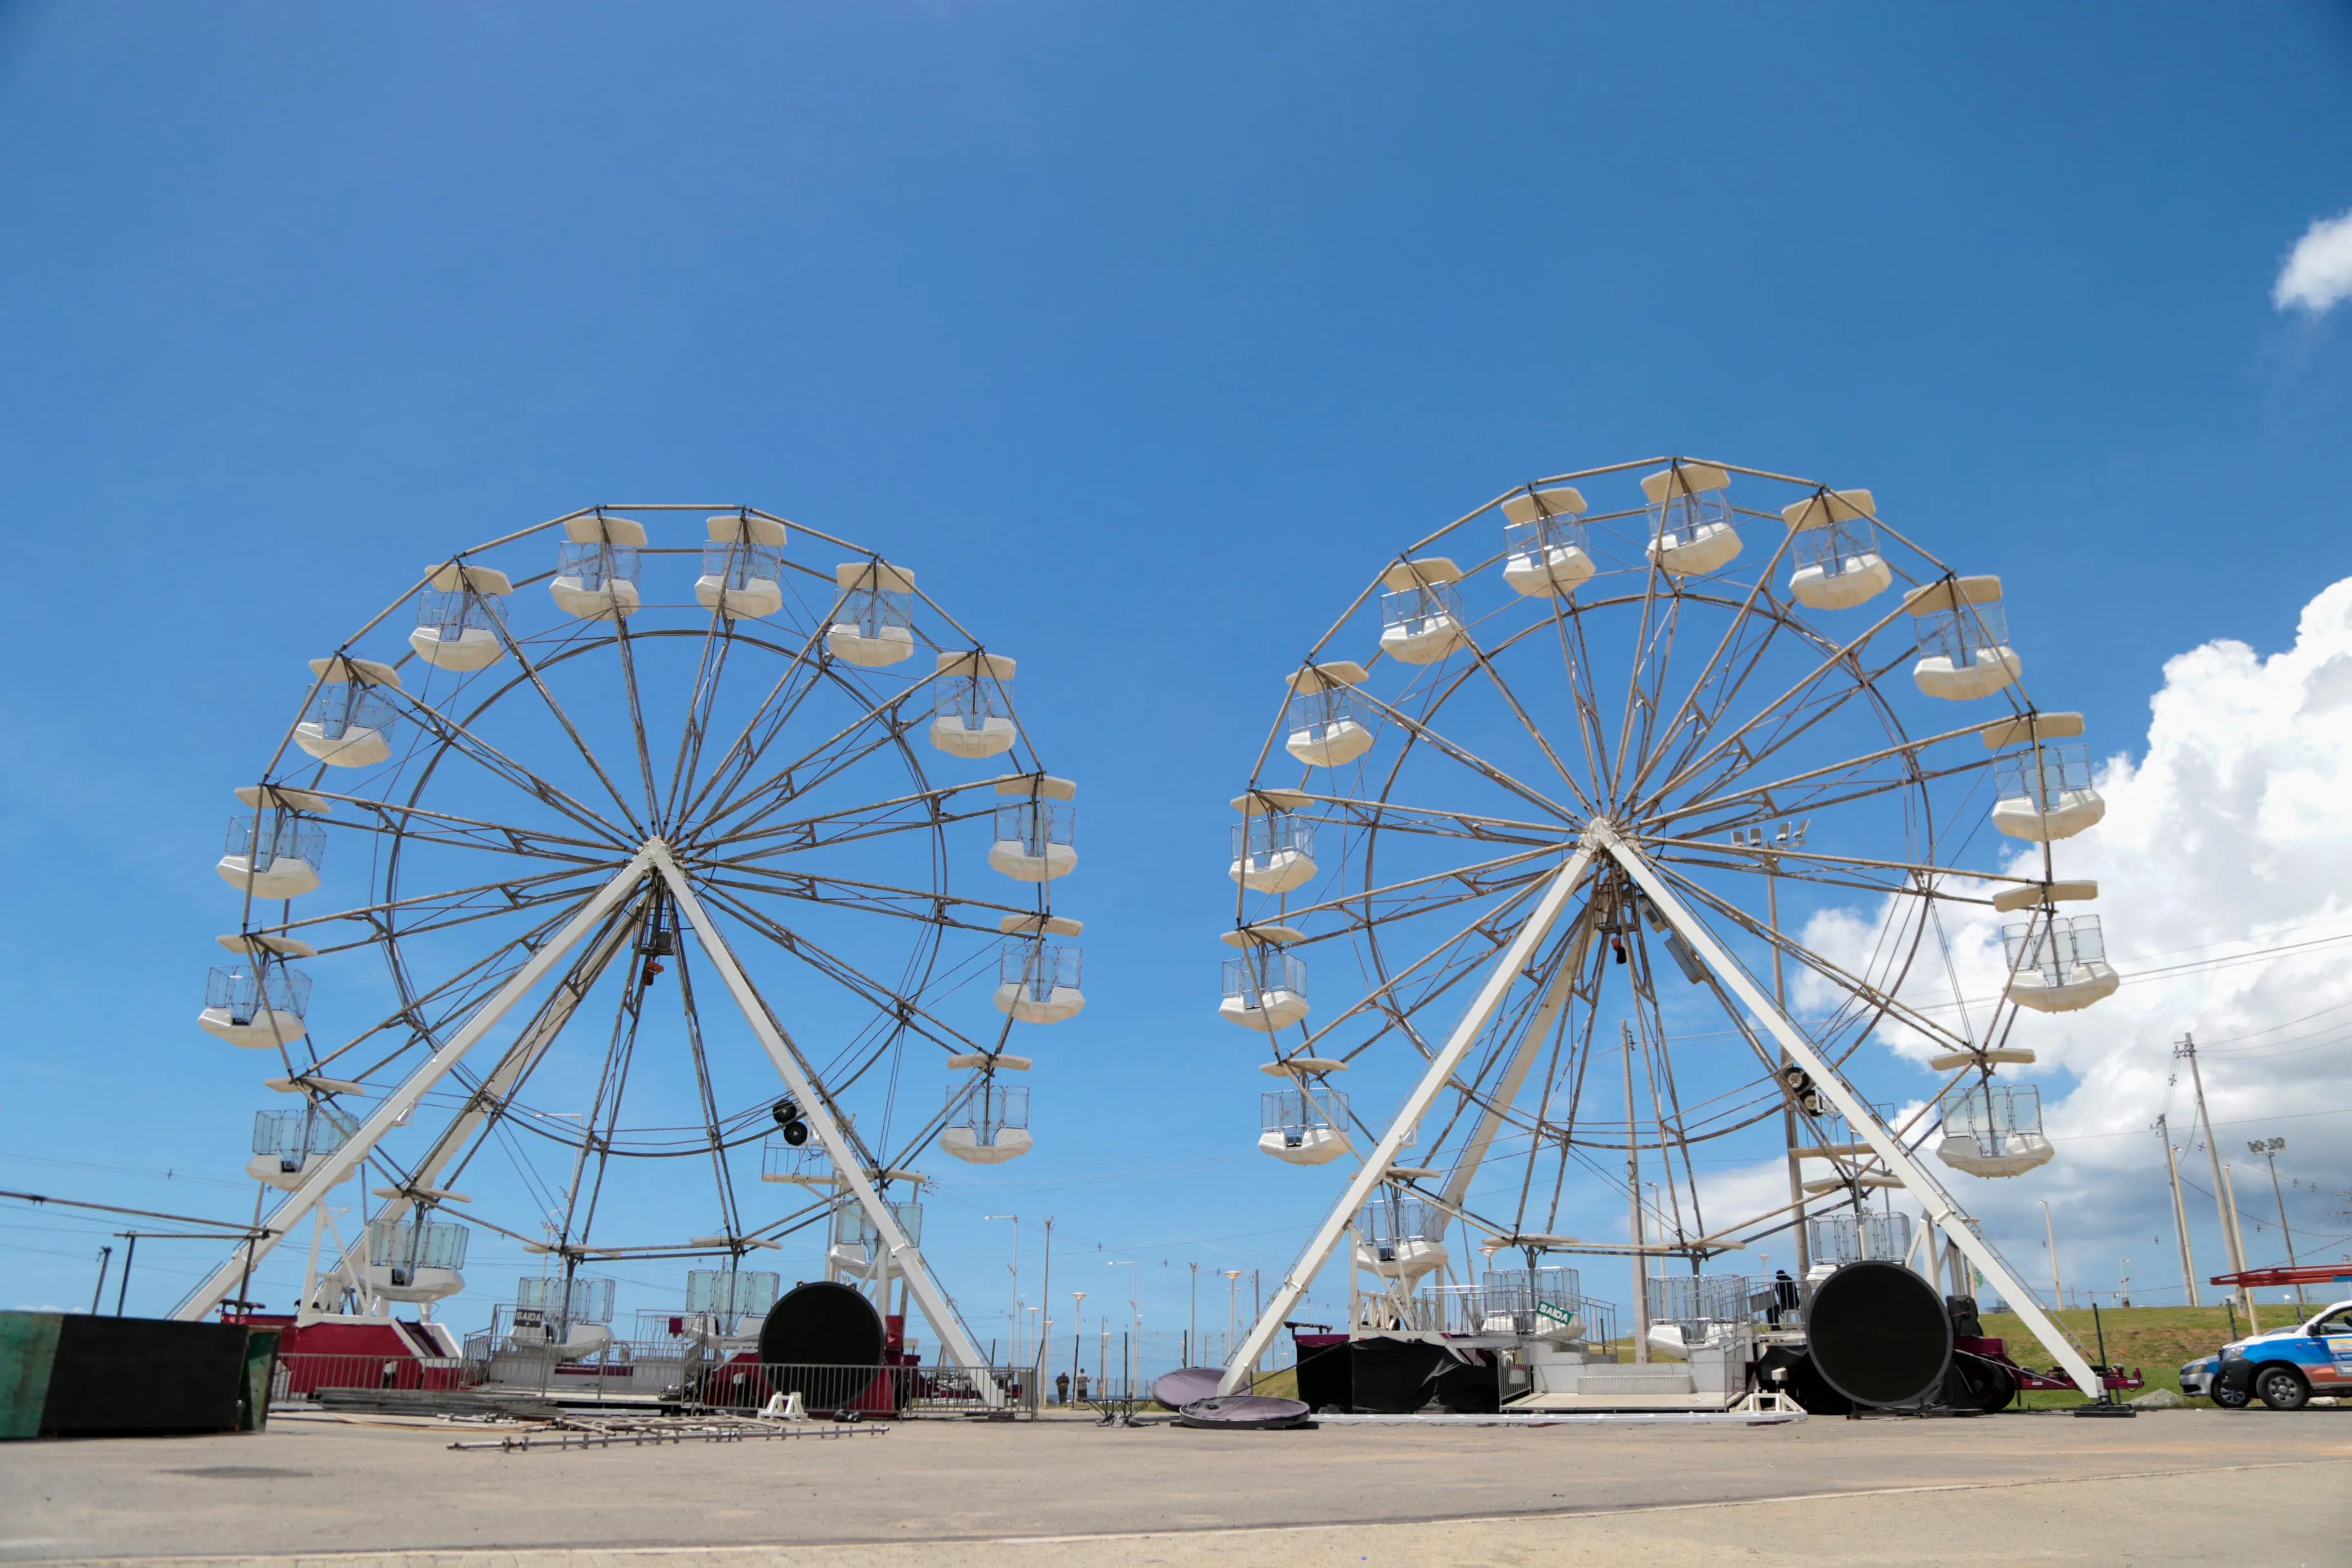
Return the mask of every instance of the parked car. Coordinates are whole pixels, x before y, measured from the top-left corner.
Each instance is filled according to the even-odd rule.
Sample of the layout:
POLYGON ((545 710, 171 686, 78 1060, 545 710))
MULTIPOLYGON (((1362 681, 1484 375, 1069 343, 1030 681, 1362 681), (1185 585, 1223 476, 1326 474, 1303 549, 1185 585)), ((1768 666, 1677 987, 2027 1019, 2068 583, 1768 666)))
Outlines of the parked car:
POLYGON ((2352 1394, 2352 1300, 2334 1303, 2305 1321, 2244 1338, 2224 1346, 2218 1357, 2183 1366, 2183 1393, 2189 1392, 2191 1368, 2207 1368, 2204 1391, 2224 1408, 2242 1408, 2256 1398, 2273 1410, 2303 1409, 2314 1395, 2339 1396, 2352 1394))

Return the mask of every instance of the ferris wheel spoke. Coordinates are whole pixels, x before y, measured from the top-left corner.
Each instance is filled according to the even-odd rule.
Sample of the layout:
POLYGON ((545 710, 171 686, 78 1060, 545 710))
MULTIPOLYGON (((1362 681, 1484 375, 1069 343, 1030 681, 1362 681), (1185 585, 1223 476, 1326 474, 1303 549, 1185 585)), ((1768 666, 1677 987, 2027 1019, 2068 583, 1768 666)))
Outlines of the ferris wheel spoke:
POLYGON ((803 657, 776 683, 697 795, 687 815, 713 826, 750 811, 753 822, 782 802, 794 798, 883 745, 898 742, 920 721, 903 718, 903 710, 930 688, 937 675, 926 676, 894 694, 877 691, 837 665, 803 657), (857 710, 790 761, 751 782, 787 725, 817 691, 827 685, 847 696, 857 710))
POLYGON ((1668 868, 1661 872, 1682 893, 1827 981, 1836 990, 1860 1001, 1865 1010, 1879 1017, 1887 1017, 1958 1049, 1969 1049, 1967 1041, 1902 1000, 1900 996, 1861 976, 1856 975, 1751 914, 1683 871, 1668 868))
POLYGON ((1565 848, 1570 839, 1558 822, 1533 822, 1457 810, 1407 805, 1397 802, 1297 792, 1323 814, 1320 819, 1341 826, 1499 844, 1554 844, 1565 848))
MULTIPOLYGON (((368 1082, 422 1043, 429 1052, 436 1051, 590 900, 561 909, 432 986, 417 991, 401 965, 398 981, 406 999, 402 1006, 316 1060, 316 1067, 331 1067, 369 1041, 391 1031, 404 1031, 408 1037, 380 1057, 348 1075, 360 1081, 368 1082), (428 1016, 429 1008, 442 1004, 437 1016, 428 1016)), ((583 952, 591 955, 602 953, 608 938, 600 934, 583 952)), ((601 973, 605 959, 597 959, 591 975, 601 973)), ((558 985, 556 995, 566 993, 569 980, 558 985)), ((575 973, 589 959, 574 959, 575 973)))
MULTIPOLYGON (((1734 737, 1728 755, 1720 757, 1702 774, 1703 758, 1683 773, 1685 780, 1696 778, 1697 794, 1725 787, 1748 770, 1758 767, 1833 717, 1857 698, 1867 698, 1884 719, 1892 713, 1876 683, 1909 658, 1907 651, 1875 669, 1857 665, 1852 668, 1849 681, 1837 685, 1815 685, 1801 700, 1779 710, 1772 726, 1752 744, 1745 737, 1734 737)), ((1654 807, 1665 800, 1665 792, 1652 795, 1650 805, 1654 807)), ((1916 765, 1908 757, 1902 759, 1906 770, 1916 765)))
POLYGON ((1599 809, 1595 801, 1579 783, 1573 771, 1558 756, 1543 730, 1530 716, 1496 668, 1489 655, 1474 642, 1468 646, 1475 663, 1559 777, 1575 797, 1579 810, 1588 817, 1599 809))
POLYGON ((1679 741, 1682 750, 1674 765, 1678 768, 1710 734, 1748 685, 1782 632, 1792 628, 1764 593, 1761 576, 1747 600, 1731 617, 1724 634, 1654 744, 1645 746, 1633 777, 1621 795, 1635 798, 1679 741), (1769 608, 1759 613, 1755 605, 1761 596, 1769 608))
POLYGON ((1603 762, 1610 750, 1597 689, 1593 685, 1591 658, 1582 615, 1570 613, 1567 605, 1555 599, 1552 614, 1577 721, 1587 775, 1598 790, 1607 776, 1603 762))
POLYGON ((1646 749, 1682 601, 1664 572, 1654 563, 1648 569, 1631 656, 1632 679, 1628 681, 1626 696, 1608 767, 1607 794, 1616 800, 1630 759, 1637 759, 1646 749))
POLYGON ((255 934, 289 936, 345 922, 365 925, 367 935, 318 947, 321 955, 375 944, 389 935, 409 936, 493 915, 520 911, 562 901, 576 905, 601 884, 601 879, 583 884, 582 879, 607 879, 619 868, 615 863, 579 867, 409 897, 249 929, 255 934), (394 916, 421 912, 425 918, 413 924, 395 924, 394 916))
POLYGON ((625 616, 616 616, 614 621, 615 647, 634 747, 639 767, 646 814, 650 816, 658 811, 660 804, 636 670, 634 645, 625 616))
POLYGON ((1737 753, 1736 766, 1750 766, 1794 737, 1787 734, 1759 749, 1747 744, 1749 734, 1789 706, 1799 703, 1827 679, 1843 669, 1853 677, 1852 684, 1839 689, 1830 708, 1815 715, 1814 721, 1841 705, 1858 689, 1871 687, 1907 657, 1907 649, 1874 670, 1865 664, 1862 653, 1902 612, 1898 606, 1852 640, 1827 654, 1782 693, 1701 754, 1675 769, 1641 804, 1644 809, 1653 809, 1706 767, 1724 759, 1727 752, 1737 753))
POLYGON ((1777 876, 1789 879, 1828 879, 1812 872, 1886 873, 1887 880, 1853 883, 1869 890, 1903 893, 1955 903, 1990 905, 1991 897, 1945 891, 1938 884, 1959 880, 2032 888, 2043 886, 2043 878, 2013 873, 1969 871, 1934 863, 1843 856, 1808 849, 1766 847, 1750 850, 1706 840, 1648 837, 1643 840, 1645 846, 1664 846, 1669 852, 1658 856, 1683 864, 1757 876, 1777 876), (1798 869, 1784 868, 1792 861, 1798 869))
POLYGON ((1322 1026, 1307 1032, 1308 1052, 1352 1019, 1372 1011, 1389 1020, 1360 1045, 1345 1054, 1349 1060, 1392 1028, 1401 1030, 1425 1058, 1430 1049, 1412 1025, 1411 1015, 1511 942, 1510 928, 1500 924, 1528 908, 1533 893, 1550 883, 1549 879, 1531 882, 1509 893, 1498 905, 1461 927, 1421 958, 1387 977, 1362 998, 1322 1026), (1417 995, 1409 1005, 1397 1003, 1394 994, 1417 976, 1428 981, 1432 974, 1446 976, 1435 991, 1417 995), (1489 945, 1484 950, 1470 949, 1471 939, 1483 937, 1489 945))
MULTIPOLYGON (((1772 781, 1664 808, 1648 820, 1657 826, 1712 812, 1755 806, 1767 816, 1788 815, 1792 808, 1775 804, 1780 795, 1804 786, 1840 785, 1853 773, 1888 763, 1903 763, 1903 771, 1874 783, 1867 795, 1906 786, 1917 779, 1951 776, 1991 766, 1996 758, 1990 757, 1937 770, 1917 768, 1915 759, 1932 748, 1958 740, 1980 736, 1988 726, 1978 723, 1879 748, 1845 761, 1806 769, 1772 781)), ((1830 802, 1843 805, 1844 796, 1830 802)))
POLYGON ((1551 799, 1456 742, 1450 741, 1433 728, 1408 715, 1359 687, 1359 697, 1404 730, 1417 742, 1425 742, 1450 759, 1479 773, 1488 781, 1569 826, 1580 826, 1577 817, 1551 799))
POLYGON ((709 1152, 724 1235, 733 1237, 741 1235, 740 1211, 727 1156, 725 1138, 696 1005, 688 950, 692 943, 675 943, 677 983, 698 1101, 709 1135, 709 1152))
POLYGON ((695 864, 688 868, 698 882, 749 896, 786 898, 798 902, 859 910, 940 927, 1001 935, 1003 916, 1033 916, 1032 909, 826 875, 738 864, 712 867, 695 864), (988 922, 980 924, 950 912, 961 910, 987 911, 988 922))
POLYGON ((367 816, 367 822, 348 822, 329 818, 322 826, 347 831, 397 837, 449 847, 577 861, 608 862, 614 850, 609 841, 574 837, 534 828, 521 828, 464 816, 415 805, 392 803, 313 788, 306 791, 329 802, 353 807, 367 816), (419 820, 430 826, 423 830, 415 826, 419 820))
POLYGON ((898 1026, 956 1055, 979 1050, 978 1043, 904 994, 731 893, 713 890, 709 900, 793 958, 850 991, 894 1019, 898 1026))
MULTIPOLYGON (((753 828, 793 802, 833 781, 866 759, 894 746, 904 749, 907 732, 917 727, 918 721, 900 721, 904 698, 868 707, 817 744, 747 786, 737 781, 715 804, 701 811, 698 837, 733 837, 753 828)), ((743 759, 744 773, 760 764, 765 747, 743 759)))
POLYGON ((1434 910, 1512 891, 1546 876, 1564 847, 1556 844, 1538 847, 1474 865, 1427 874, 1286 910, 1286 921, 1296 921, 1326 913, 1337 914, 1348 922, 1338 930, 1310 934, 1304 946, 1376 925, 1391 925, 1434 910), (1423 894, 1411 902, 1384 905, 1380 900, 1402 898, 1418 890, 1423 894), (1528 868, 1522 875, 1505 878, 1491 874, 1528 868))
POLYGON ((642 839, 646 830, 546 681, 537 663, 530 657, 524 639, 514 637, 503 613, 492 605, 487 616, 506 651, 517 660, 517 667, 620 812, 634 834, 642 839))
POLYGON ((1008 781, 1002 776, 944 785, 881 800, 740 829, 725 837, 698 837, 693 847, 705 853, 723 848, 734 851, 730 861, 801 852, 915 830, 928 831, 950 824, 988 817, 995 808, 992 801, 961 812, 942 812, 939 806, 957 796, 995 787, 1008 781), (746 852, 743 846, 767 846, 746 852))
POLYGON ((484 772, 517 788, 602 837, 608 846, 625 848, 632 843, 626 835, 602 817, 437 710, 401 692, 380 687, 396 700, 421 729, 430 731, 446 748, 476 763, 484 772))

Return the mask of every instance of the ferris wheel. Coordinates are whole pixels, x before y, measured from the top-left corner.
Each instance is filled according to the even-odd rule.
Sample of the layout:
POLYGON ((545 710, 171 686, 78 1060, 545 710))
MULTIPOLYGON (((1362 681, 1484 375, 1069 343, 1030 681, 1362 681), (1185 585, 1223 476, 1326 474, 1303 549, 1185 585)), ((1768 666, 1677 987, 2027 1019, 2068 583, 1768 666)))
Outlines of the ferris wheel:
POLYGON ((1013 1030, 1066 1021, 1084 1006, 1077 921, 1052 912, 1050 885, 1076 866, 1072 784, 1045 772, 1013 702, 1015 660, 987 647, 917 585, 914 573, 863 547, 751 508, 636 505, 586 509, 453 554, 310 668, 302 705, 240 801, 217 871, 236 893, 199 1026, 262 1058, 280 1104, 257 1117, 251 1173, 283 1195, 244 1245, 179 1305, 190 1320, 238 1295, 255 1266, 306 1216, 331 1226, 330 1193, 363 1177, 365 1220, 320 1260, 315 1234, 303 1312, 437 1300, 459 1290, 468 1235, 504 1236, 541 1259, 558 1304, 593 1297, 591 1270, 630 1259, 715 1260, 727 1279, 794 1233, 814 1232, 828 1278, 914 1300, 958 1363, 987 1364, 920 1252, 922 1154, 1000 1163, 1033 1146, 1013 1030))
POLYGON ((1228 1369, 1237 1388, 1328 1258, 1345 1247, 1354 1331, 1439 1326, 1425 1293, 1509 1256, 1633 1256, 1637 1315, 1646 1311, 1645 1268, 1688 1269, 1783 1231, 1803 1274, 1810 1221, 1905 1188, 1956 1251, 1987 1275, 2090 1391, 2090 1371, 1921 1158, 1974 1177, 2016 1176, 2052 1157, 2032 1089, 2001 1071, 2033 1060, 2011 1030, 2022 1014, 2085 1007, 2116 989, 2086 881, 2061 879, 2058 844, 2099 820, 2079 714, 2042 711, 2026 689, 2028 637, 2011 637, 1999 577, 1961 574, 1884 519, 1874 494, 1722 463, 1658 458, 1560 475, 1501 495, 1396 554, 1285 678, 1285 699, 1236 809, 1228 872, 1237 889, 1220 1013, 1268 1044, 1258 1147, 1286 1163, 1360 1165, 1228 1369), (1894 1122, 1851 1081, 1871 1041, 1905 1047, 1945 1082, 1894 1122), (1780 1164, 1787 1183, 1769 1202, 1712 1178, 1780 1164), (1998 952, 1984 952, 1983 916, 2005 919, 1998 952))

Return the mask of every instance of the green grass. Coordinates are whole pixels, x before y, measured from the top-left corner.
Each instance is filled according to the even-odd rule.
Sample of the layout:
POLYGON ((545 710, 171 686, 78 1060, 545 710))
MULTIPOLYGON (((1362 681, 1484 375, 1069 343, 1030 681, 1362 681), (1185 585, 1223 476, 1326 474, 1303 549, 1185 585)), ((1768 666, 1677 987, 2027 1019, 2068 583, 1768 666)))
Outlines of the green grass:
MULTIPOLYGON (((2105 1331, 2107 1362, 2144 1375, 2147 1392, 2161 1388, 2179 1392, 2179 1367, 2184 1361, 2214 1352, 2231 1338, 2229 1314, 2222 1307, 2101 1308, 2097 1318, 2105 1331)), ((1986 1334, 2001 1339, 2011 1360, 2041 1371, 2047 1371, 2054 1360, 2013 1313, 1993 1312, 1981 1316, 1986 1334)), ((2098 1336, 2090 1310, 2074 1310, 2053 1314, 2094 1362, 2098 1358, 2098 1336)), ((2021 1394, 2019 1407, 2058 1408, 2084 1403, 2080 1392, 2021 1394)), ((2265 1325, 2273 1313, 2282 1323, 2294 1311, 2292 1306, 2280 1308, 2265 1303, 2265 1325)))

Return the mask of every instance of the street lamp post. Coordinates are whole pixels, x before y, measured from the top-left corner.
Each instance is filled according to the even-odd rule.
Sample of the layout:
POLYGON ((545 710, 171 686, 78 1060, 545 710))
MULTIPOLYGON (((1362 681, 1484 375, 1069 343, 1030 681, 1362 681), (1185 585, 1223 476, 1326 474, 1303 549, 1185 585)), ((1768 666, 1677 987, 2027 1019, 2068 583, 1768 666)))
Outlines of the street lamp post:
POLYGON ((1073 1358, 1071 1376, 1074 1395, 1082 1377, 1082 1363, 1083 1301, 1087 1293, 1083 1290, 1074 1290, 1073 1328, 1073 1358))
MULTIPOLYGON (((2265 1159, 2269 1166, 2280 1215, 2282 1231, 2290 1268, 2297 1267, 2292 1238, 2275 1163, 2275 1155, 2286 1148, 2286 1141, 2282 1137, 2249 1142, 2249 1152, 2265 1159)), ((2298 1312, 2308 1312, 2300 1279, 2294 1285, 2298 1312)))
POLYGON ((1230 1360, 1234 1353, 1236 1329, 1237 1298, 1237 1284, 1243 1271, 1236 1269, 1222 1271, 1228 1280, 1229 1306, 1228 1336, 1224 1354, 1226 1360, 1230 1360))

